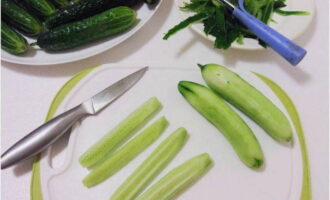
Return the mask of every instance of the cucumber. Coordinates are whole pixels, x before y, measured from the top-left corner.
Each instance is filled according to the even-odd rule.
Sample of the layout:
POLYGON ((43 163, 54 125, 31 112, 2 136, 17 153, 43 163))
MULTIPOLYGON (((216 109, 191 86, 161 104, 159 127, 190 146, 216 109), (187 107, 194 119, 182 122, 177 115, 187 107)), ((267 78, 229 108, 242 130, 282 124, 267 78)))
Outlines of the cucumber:
POLYGON ((84 0, 78 2, 59 11, 50 16, 49 17, 45 22, 45 26, 49 29, 53 28, 57 26, 84 19, 109 9, 112 8, 122 6, 130 6, 135 3, 136 0, 84 0))
POLYGON ((210 157, 207 153, 203 153, 190 159, 172 170, 162 178, 158 182, 153 185, 144 193, 135 200, 169 200, 173 199, 185 189, 208 171, 213 162, 210 157))
POLYGON ((5 22, 1 21, 1 48, 8 52, 8 53, 15 54, 22 54, 26 52, 28 48, 28 44, 25 38, 5 24, 5 22))
POLYGON ((110 157, 102 163, 93 169, 83 180, 83 184, 87 187, 91 187, 96 185, 102 182, 120 170, 155 141, 161 135, 168 125, 168 122, 165 117, 162 117, 149 126, 138 135, 117 151, 110 155, 110 157))
POLYGON ((258 168, 262 165, 264 160, 262 151, 257 139, 251 130, 248 126, 236 112, 228 105, 225 102, 222 98, 217 95, 210 89, 202 85, 192 82, 185 81, 181 81, 178 86, 179 91, 188 102, 209 121, 225 136, 232 146, 241 160, 249 167, 254 168, 258 168))
POLYGON ((292 138, 292 130, 288 120, 281 110, 274 105, 270 100, 259 91, 243 79, 237 74, 229 70, 225 67, 215 64, 209 64, 201 66, 200 65, 203 78, 211 89, 212 89, 223 98, 248 116, 258 124, 271 136, 278 141, 283 142, 289 142, 292 138))
POLYGON ((17 5, 13 2, 9 0, 2 0, 1 3, 1 9, 3 18, 7 23, 15 28, 22 33, 28 36, 35 36, 40 34, 42 30, 42 28, 41 24, 37 19, 22 8, 17 5))
POLYGON ((89 168, 96 165, 97 163, 101 161, 112 151, 117 148, 139 129, 143 125, 148 122, 155 113, 160 110, 161 104, 157 98, 153 97, 148 100, 140 106, 114 128, 100 140, 79 157, 79 161, 82 166, 89 168))
POLYGON ((56 12, 54 5, 53 5, 47 0, 22 0, 25 1, 33 10, 34 8, 35 12, 44 17, 47 17, 51 15, 56 12))
POLYGON ((86 19, 57 27, 44 33, 38 37, 37 42, 40 48, 50 51, 58 51, 73 48, 83 44, 103 38, 112 35, 120 33, 132 27, 137 21, 136 17, 136 13, 133 9, 126 7, 117 7, 109 10, 86 19))
POLYGON ((52 3, 59 8, 64 8, 70 5, 70 2, 67 0, 51 0, 52 3))
POLYGON ((162 142, 148 157, 122 184, 113 194, 110 199, 113 200, 131 200, 135 199, 137 195, 143 191, 149 184, 167 165, 177 154, 181 149, 185 143, 188 135, 186 130, 184 128, 180 128, 175 131, 162 142))

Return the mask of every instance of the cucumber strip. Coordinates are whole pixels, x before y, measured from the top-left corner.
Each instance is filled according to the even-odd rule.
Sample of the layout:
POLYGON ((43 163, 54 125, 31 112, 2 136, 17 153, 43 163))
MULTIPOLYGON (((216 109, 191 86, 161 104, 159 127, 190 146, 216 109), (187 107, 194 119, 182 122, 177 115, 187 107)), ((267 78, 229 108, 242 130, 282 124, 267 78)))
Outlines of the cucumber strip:
POLYGON ((208 86, 227 101, 251 118, 271 136, 276 140, 282 142, 289 142, 292 138, 292 130, 288 120, 281 110, 274 105, 270 100, 259 91, 243 79, 237 74, 222 66, 215 64, 208 64, 201 67, 202 75, 208 86))
POLYGON ((152 186, 144 193, 139 197, 135 200, 168 200, 172 199, 200 177, 207 172, 212 163, 212 161, 210 157, 207 153, 203 153, 190 159, 172 170, 156 183, 152 186))
POLYGON ((124 142, 140 128, 149 121, 154 114, 161 108, 161 104, 156 97, 151 98, 138 108, 125 119, 95 144, 84 153, 80 156, 79 161, 81 165, 85 167, 90 168, 96 164, 101 161, 112 151, 118 147, 124 142))
POLYGON ((185 143, 188 136, 187 131, 183 128, 179 128, 164 140, 150 155, 122 184, 109 199, 114 200, 132 200, 144 190, 150 183, 167 165, 177 154, 181 149, 185 143))
POLYGON ((162 117, 148 127, 137 136, 130 141, 120 149, 112 154, 108 159, 94 169, 84 178, 83 183, 86 187, 91 187, 96 185, 102 182, 117 172, 121 169, 126 165, 149 146, 161 135, 168 125, 168 122, 165 117, 162 117))
POLYGON ((217 95, 210 89, 202 85, 192 82, 185 81, 181 81, 178 86, 180 92, 189 103, 218 129, 226 138, 230 143, 236 152, 239 157, 248 167, 255 168, 259 168, 263 163, 263 154, 260 145, 252 131, 239 115, 228 105, 225 102, 222 98, 217 95))

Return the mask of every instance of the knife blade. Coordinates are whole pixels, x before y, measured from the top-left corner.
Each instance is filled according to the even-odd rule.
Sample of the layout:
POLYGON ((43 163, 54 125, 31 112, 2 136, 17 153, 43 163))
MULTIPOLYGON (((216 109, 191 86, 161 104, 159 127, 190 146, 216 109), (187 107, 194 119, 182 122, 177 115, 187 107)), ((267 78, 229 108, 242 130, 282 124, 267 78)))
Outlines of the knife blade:
POLYGON ((50 120, 27 135, 17 142, 1 155, 1 169, 7 168, 21 161, 36 155, 44 150, 56 141, 74 125, 78 121, 85 117, 96 114, 102 110, 118 98, 139 81, 148 69, 148 67, 145 67, 125 77, 96 94, 89 99, 50 120))

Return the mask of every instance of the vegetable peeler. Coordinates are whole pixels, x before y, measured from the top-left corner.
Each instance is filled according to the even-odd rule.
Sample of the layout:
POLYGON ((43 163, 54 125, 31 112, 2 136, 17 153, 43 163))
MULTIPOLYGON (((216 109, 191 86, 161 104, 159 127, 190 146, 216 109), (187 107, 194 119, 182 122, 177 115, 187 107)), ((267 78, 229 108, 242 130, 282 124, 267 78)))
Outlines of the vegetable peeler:
POLYGON ((306 55, 307 51, 293 42, 261 21, 255 17, 250 14, 245 10, 244 5, 244 0, 238 0, 238 7, 234 6, 232 3, 227 0, 215 0, 220 2, 229 7, 235 17, 251 31, 259 38, 294 66, 298 64, 304 57, 306 55))

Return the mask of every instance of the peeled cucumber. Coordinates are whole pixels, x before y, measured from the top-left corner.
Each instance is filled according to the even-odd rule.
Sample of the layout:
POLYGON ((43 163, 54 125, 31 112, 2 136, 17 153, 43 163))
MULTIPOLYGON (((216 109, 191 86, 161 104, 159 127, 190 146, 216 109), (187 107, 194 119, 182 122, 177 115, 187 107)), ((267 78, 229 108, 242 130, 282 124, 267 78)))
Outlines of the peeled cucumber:
POLYGON ((87 168, 90 168, 94 166, 98 163, 102 161, 110 152, 117 148, 132 135, 143 125, 148 122, 153 115, 161 108, 161 104, 157 98, 153 97, 148 100, 134 111, 107 134, 96 143, 83 154, 80 156, 79 161, 81 165, 87 168))
POLYGON ((259 91, 243 79, 237 74, 222 66, 215 64, 209 64, 201 66, 200 65, 203 78, 211 89, 212 89, 223 98, 248 116, 258 124, 271 136, 278 141, 283 142, 289 142, 292 138, 292 132, 290 124, 288 120, 281 110, 277 107, 265 96, 259 91))
POLYGON ((131 200, 135 199, 137 195, 142 192, 144 188, 148 186, 151 181, 158 175, 177 154, 183 146, 188 136, 187 132, 184 128, 180 128, 175 131, 162 142, 148 157, 122 184, 115 192, 111 197, 110 200, 131 200))
POLYGON ((162 178, 158 182, 153 185, 144 193, 135 200, 169 200, 173 199, 185 189, 194 182, 198 180, 201 176, 205 174, 212 164, 212 160, 207 153, 203 153, 190 159, 172 170, 162 178))
POLYGON ((131 140, 121 148, 117 151, 112 154, 109 158, 99 165, 92 170, 83 180, 83 184, 87 187, 91 187, 96 185, 104 181, 120 170, 155 141, 161 135, 168 125, 168 122, 165 117, 162 117, 142 131, 141 133, 131 140))
POLYGON ((261 148, 257 139, 251 130, 248 126, 243 120, 230 106, 226 104, 224 100, 216 94, 210 89, 202 85, 193 82, 185 81, 181 81, 178 86, 179 91, 188 102, 209 121, 225 136, 232 146, 241 160, 249 167, 254 168, 259 168, 263 163, 264 157, 261 148))

